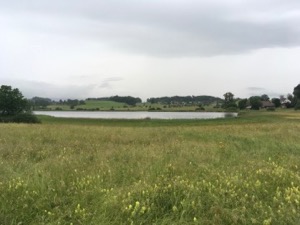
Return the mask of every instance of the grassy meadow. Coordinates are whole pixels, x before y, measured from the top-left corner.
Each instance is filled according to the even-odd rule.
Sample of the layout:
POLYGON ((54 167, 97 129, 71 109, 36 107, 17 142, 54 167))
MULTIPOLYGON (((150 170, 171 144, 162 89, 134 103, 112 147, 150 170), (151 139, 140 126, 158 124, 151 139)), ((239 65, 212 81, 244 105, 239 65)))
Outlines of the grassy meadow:
MULTIPOLYGON (((64 104, 56 104, 50 105, 46 107, 46 110, 62 110, 66 111, 73 110, 82 110, 99 111, 97 110, 104 111, 114 110, 119 111, 149 111, 147 110, 154 111, 195 111, 196 109, 200 107, 196 105, 192 106, 167 105, 156 103, 153 104, 149 103, 139 103, 135 106, 131 106, 125 103, 115 102, 115 101, 93 100, 86 100, 85 103, 86 104, 74 106, 75 107, 71 109, 70 105, 64 104)), ((215 103, 210 104, 212 105, 205 105, 205 110, 208 111, 224 111, 224 109, 220 108, 214 108, 215 104, 215 103)))
POLYGON ((11 225, 59 224, 63 225, 100 224, 198 224, 206 225, 237 224, 300 224, 300 112, 291 111, 261 112, 242 112, 238 118, 209 120, 105 120, 83 119, 63 119, 41 116, 42 124, 0 124, 0 224, 11 225))

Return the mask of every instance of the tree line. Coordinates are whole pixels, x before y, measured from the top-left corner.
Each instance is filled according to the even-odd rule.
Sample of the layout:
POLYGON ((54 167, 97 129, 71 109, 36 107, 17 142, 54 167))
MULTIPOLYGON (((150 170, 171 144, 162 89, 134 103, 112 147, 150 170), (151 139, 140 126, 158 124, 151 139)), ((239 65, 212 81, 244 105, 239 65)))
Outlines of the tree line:
MULTIPOLYGON (((48 98, 35 97, 29 100, 24 97, 18 88, 13 88, 7 85, 2 85, 0 88, 0 122, 38 122, 37 118, 30 112, 36 106, 46 107, 46 106, 54 103, 55 102, 48 98)), ((224 93, 224 100, 222 100, 222 107, 228 110, 235 109, 245 109, 248 107, 255 110, 260 109, 264 104, 271 107, 279 107, 283 105, 287 108, 294 108, 299 111, 300 107, 300 83, 294 89, 292 94, 288 94, 287 97, 281 96, 278 98, 274 98, 270 99, 268 95, 265 94, 261 96, 252 96, 247 99, 234 98, 234 95, 230 92, 224 93)), ((150 98, 146 101, 152 103, 171 104, 175 103, 186 104, 204 104, 213 101, 220 101, 221 99, 210 96, 175 96, 171 97, 150 98)), ((124 103, 131 105, 135 105, 142 102, 142 99, 129 96, 115 96, 104 98, 89 98, 86 100, 106 100, 124 103)), ((79 104, 84 104, 85 100, 71 99, 66 100, 60 100, 58 104, 67 104, 73 107, 79 104)))
POLYGON ((300 109, 300 84, 294 88, 293 94, 288 94, 286 97, 282 95, 278 98, 274 98, 270 99, 268 95, 264 94, 260 96, 252 96, 249 98, 239 99, 241 98, 234 98, 234 94, 230 92, 228 92, 223 95, 224 97, 224 102, 222 106, 224 108, 228 110, 233 109, 231 110, 238 109, 242 110, 247 108, 255 110, 258 110, 263 107, 266 108, 272 109, 280 107, 291 108, 295 108, 296 110, 300 109))
POLYGON ((87 100, 91 100, 108 101, 113 101, 121 103, 124 103, 129 105, 134 106, 139 103, 143 103, 142 102, 141 98, 137 97, 127 96, 120 96, 116 95, 116 96, 107 97, 95 98, 87 98, 87 100))
POLYGON ((220 98, 211 96, 204 95, 202 96, 179 96, 165 97, 161 97, 153 98, 155 97, 149 98, 148 97, 147 102, 152 104, 157 103, 167 105, 209 105, 216 102, 222 102, 224 101, 220 98))

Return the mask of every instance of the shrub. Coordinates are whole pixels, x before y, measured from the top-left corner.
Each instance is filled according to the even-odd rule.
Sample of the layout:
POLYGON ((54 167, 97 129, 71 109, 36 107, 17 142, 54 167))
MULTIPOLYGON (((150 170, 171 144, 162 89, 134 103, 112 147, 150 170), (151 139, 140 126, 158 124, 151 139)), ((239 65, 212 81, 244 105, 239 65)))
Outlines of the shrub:
POLYGON ((17 114, 17 115, 13 117, 13 121, 11 122, 22 123, 40 123, 39 119, 33 114, 29 113, 20 113, 22 114, 17 114))
POLYGON ((40 123, 39 119, 34 115, 30 113, 21 113, 14 116, 4 116, 0 117, 0 122, 8 123, 12 122, 15 123, 40 123))

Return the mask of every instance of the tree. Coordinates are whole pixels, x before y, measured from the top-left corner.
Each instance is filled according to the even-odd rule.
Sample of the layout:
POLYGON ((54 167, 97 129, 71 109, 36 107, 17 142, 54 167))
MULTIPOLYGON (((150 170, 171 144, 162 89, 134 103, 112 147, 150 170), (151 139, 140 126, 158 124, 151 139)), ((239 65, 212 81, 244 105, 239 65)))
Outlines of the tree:
POLYGON ((298 84, 294 89, 294 92, 293 93, 295 97, 296 95, 297 99, 300 99, 300 84, 298 84))
POLYGON ((48 98, 38 97, 33 97, 30 101, 31 105, 32 103, 33 109, 34 110, 37 108, 35 107, 40 108, 38 107, 42 108, 45 108, 52 103, 52 100, 48 98))
POLYGON ((258 110, 259 110, 262 104, 261 99, 261 97, 259 96, 253 96, 249 98, 250 103, 251 105, 251 109, 258 110))
POLYGON ((225 99, 225 105, 233 101, 234 99, 234 95, 230 92, 228 92, 223 95, 225 99))
POLYGON ((228 92, 223 95, 224 97, 224 103, 223 108, 227 109, 231 108, 229 109, 236 109, 237 107, 237 105, 234 100, 234 95, 230 92, 228 92))
POLYGON ((296 99, 295 109, 298 109, 296 110, 300 109, 300 84, 299 84, 294 88, 294 92, 293 93, 296 99))
POLYGON ((294 98, 295 97, 291 94, 287 94, 287 99, 292 102, 294 98))
POLYGON ((277 108, 281 106, 281 102, 279 98, 272 98, 272 102, 275 106, 277 108))
POLYGON ((247 106, 247 101, 249 100, 245 99, 241 99, 238 103, 238 106, 240 110, 242 110, 246 108, 247 106))
POLYGON ((270 99, 268 95, 264 94, 261 96, 261 101, 269 101, 270 99))
POLYGON ((23 96, 21 92, 17 88, 13 89, 11 86, 3 85, 2 85, 0 89, 0 114, 3 116, 13 116, 18 114, 29 110, 28 103, 28 102, 23 96))

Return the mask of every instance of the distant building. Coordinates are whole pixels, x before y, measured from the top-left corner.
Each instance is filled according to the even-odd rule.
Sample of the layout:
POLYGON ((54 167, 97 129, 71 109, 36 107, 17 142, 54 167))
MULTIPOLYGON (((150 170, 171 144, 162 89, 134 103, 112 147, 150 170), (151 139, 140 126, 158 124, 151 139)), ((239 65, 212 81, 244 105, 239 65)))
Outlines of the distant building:
POLYGON ((289 105, 291 105, 291 101, 287 99, 285 99, 285 100, 281 102, 282 109, 283 108, 288 108, 289 105))
POLYGON ((261 101, 262 105, 261 106, 261 108, 269 109, 267 108, 275 108, 275 104, 269 101, 261 101))

